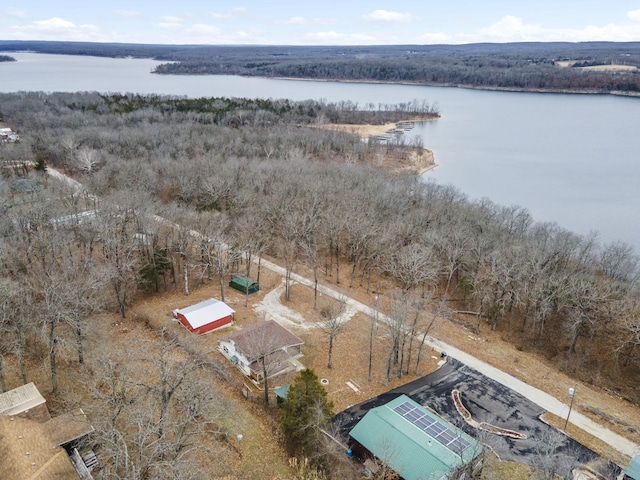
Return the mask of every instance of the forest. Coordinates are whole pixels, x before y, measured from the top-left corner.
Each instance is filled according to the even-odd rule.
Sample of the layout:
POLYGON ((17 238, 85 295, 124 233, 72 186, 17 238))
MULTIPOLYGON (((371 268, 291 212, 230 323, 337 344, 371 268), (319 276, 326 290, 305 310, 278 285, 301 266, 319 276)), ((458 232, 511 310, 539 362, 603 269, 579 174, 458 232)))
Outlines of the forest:
POLYGON ((295 78, 342 81, 362 81, 396 83, 403 82, 424 85, 438 85, 530 91, 636 94, 640 91, 640 42, 526 43, 441 45, 339 46, 228 46, 105 44, 74 42, 42 42, 0 41, 0 51, 31 51, 43 53, 121 57, 151 58, 167 62, 157 67, 155 73, 196 75, 213 74, 295 78), (587 68, 593 66, 608 67, 595 69, 587 68), (618 69, 619 66, 636 68, 618 69))
MULTIPOLYGON (((538 352, 565 372, 598 387, 611 389, 635 404, 640 403, 640 386, 625 380, 640 376, 640 259, 629 245, 619 242, 602 244, 593 236, 580 236, 556 224, 535 222, 525 207, 497 205, 486 199, 472 200, 453 186, 428 182, 411 174, 389 174, 372 159, 421 151, 423 146, 364 142, 354 134, 319 127, 332 123, 383 123, 409 116, 438 117, 438 110, 419 101, 360 109, 351 103, 215 98, 188 99, 175 97, 85 93, 30 93, 0 94, 0 119, 20 133, 20 143, 0 145, 0 299, 0 383, 11 369, 26 382, 35 363, 44 361, 55 393, 61 363, 90 364, 92 375, 103 379, 90 393, 102 408, 101 443, 116 458, 104 478, 202 478, 159 474, 156 465, 195 465, 188 454, 191 436, 204 434, 197 419, 212 405, 205 384, 224 381, 224 371, 176 340, 163 337, 143 348, 160 384, 151 385, 152 378, 135 378, 135 384, 158 396, 137 396, 123 379, 128 374, 125 352, 104 352, 100 358, 85 358, 89 321, 107 310, 125 317, 136 298, 189 288, 190 283, 226 279, 240 258, 274 257, 290 273, 301 268, 350 288, 357 285, 372 291, 381 277, 402 295, 436 298, 473 332, 486 323, 522 350, 538 352), (122 421, 141 422, 136 450, 152 452, 138 463, 123 457, 122 421), (178 422, 168 422, 172 395, 197 398, 200 410, 186 411, 178 422), (52 167, 77 179, 84 187, 56 182, 45 174, 52 167), (156 399, 161 422, 151 425, 147 405, 156 399), (186 391, 183 381, 195 363, 197 380, 186 391), (162 448, 145 443, 150 438, 163 438, 162 448), (189 231, 203 232, 197 239, 189 231)), ((219 420, 209 427, 222 435, 219 420)))

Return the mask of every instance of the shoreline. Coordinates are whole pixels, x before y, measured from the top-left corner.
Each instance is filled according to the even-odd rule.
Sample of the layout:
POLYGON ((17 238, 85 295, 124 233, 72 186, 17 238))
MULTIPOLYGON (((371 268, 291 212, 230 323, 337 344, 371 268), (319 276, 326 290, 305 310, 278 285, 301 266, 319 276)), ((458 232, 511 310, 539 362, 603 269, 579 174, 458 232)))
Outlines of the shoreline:
MULTIPOLYGON (((384 160, 379 166, 393 173, 410 172, 414 173, 418 176, 422 176, 427 172, 439 166, 435 161, 433 151, 427 148, 422 147, 421 155, 416 150, 411 150, 408 155, 408 161, 404 164, 401 159, 390 154, 385 155, 384 160)), ((397 128, 397 123, 412 123, 436 121, 439 117, 431 116, 427 117, 414 117, 380 125, 366 124, 334 124, 310 125, 314 128, 321 128, 338 131, 343 131, 360 136, 362 138, 369 138, 384 134, 391 129, 397 128)), ((369 164, 374 164, 373 159, 369 164)))
POLYGON ((151 74, 185 76, 203 76, 207 75, 218 76, 236 76, 244 78, 259 78, 276 80, 295 81, 304 81, 369 84, 396 85, 421 86, 439 88, 457 88, 473 90, 521 93, 558 94, 593 95, 608 95, 640 98, 640 92, 615 90, 607 91, 602 91, 594 89, 552 89, 538 88, 530 89, 514 87, 486 86, 478 86, 462 84, 448 83, 435 83, 403 81, 387 81, 367 79, 337 79, 315 78, 288 77, 257 75, 244 75, 228 73, 167 73, 152 71, 151 74))
MULTIPOLYGON (((565 94, 600 95, 608 95, 640 98, 640 92, 615 90, 603 91, 592 89, 551 89, 547 88, 531 89, 512 87, 488 86, 477 86, 464 84, 419 82, 411 81, 388 81, 368 79, 335 79, 288 77, 261 75, 243 75, 228 73, 194 73, 158 72, 155 68, 149 74, 183 76, 202 76, 206 75, 221 76, 236 76, 246 78, 261 78, 279 80, 312 81, 321 82, 376 84, 403 85, 435 87, 443 87, 479 90, 526 93, 565 94)), ((0 53, 9 56, 14 53, 21 53, 51 55, 86 56, 101 58, 128 58, 157 61, 161 65, 169 63, 179 63, 181 60, 171 61, 159 60, 153 56, 118 56, 89 54, 46 52, 31 50, 7 50, 0 53)))
MULTIPOLYGON (((522 93, 559 94, 598 95, 608 95, 640 98, 640 92, 612 90, 613 91, 600 91, 593 89, 559 89, 561 90, 538 88, 540 89, 529 89, 513 87, 487 86, 479 86, 449 83, 450 84, 438 83, 399 81, 389 81, 358 79, 328 79, 267 76, 251 75, 236 75, 248 78, 264 78, 276 80, 305 81, 372 84, 395 85, 422 86, 440 88, 457 88, 475 90, 522 93)), ((188 74, 179 74, 182 75, 190 75, 188 74)), ((229 75, 227 74, 218 74, 221 75, 229 75)))
MULTIPOLYGON (((429 157, 428 164, 420 166, 415 162, 412 167, 418 167, 416 171, 417 175, 421 176, 439 166, 435 161, 433 151, 425 148, 423 150, 423 154, 429 157)), ((407 170, 414 170, 411 167, 407 170)))
POLYGON ((338 124, 331 124, 329 123, 316 125, 320 128, 323 128, 331 130, 338 130, 359 135, 364 138, 369 138, 373 136, 383 135, 389 130, 397 128, 397 124, 402 123, 418 123, 436 121, 441 116, 420 117, 413 117, 383 124, 348 124, 344 123, 338 124))

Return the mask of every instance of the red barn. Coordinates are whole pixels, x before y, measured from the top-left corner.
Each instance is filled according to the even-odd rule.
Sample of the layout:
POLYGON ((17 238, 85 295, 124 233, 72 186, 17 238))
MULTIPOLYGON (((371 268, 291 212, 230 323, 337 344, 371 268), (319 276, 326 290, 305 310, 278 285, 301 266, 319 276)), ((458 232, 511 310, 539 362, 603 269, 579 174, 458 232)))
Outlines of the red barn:
POLYGON ((220 328, 232 324, 235 311, 223 302, 214 299, 210 299, 183 309, 177 309, 173 311, 174 317, 180 321, 190 332, 197 334, 203 334, 220 328))

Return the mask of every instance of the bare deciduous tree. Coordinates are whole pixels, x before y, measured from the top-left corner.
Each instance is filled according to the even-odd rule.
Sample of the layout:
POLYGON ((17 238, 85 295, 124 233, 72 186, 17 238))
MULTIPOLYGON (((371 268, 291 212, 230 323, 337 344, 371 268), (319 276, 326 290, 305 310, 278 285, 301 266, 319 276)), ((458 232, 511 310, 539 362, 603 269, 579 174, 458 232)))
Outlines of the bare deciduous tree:
POLYGON ((324 333, 328 338, 328 355, 327 368, 331 369, 333 365, 332 360, 333 347, 336 339, 346 329, 346 322, 345 315, 349 313, 347 307, 347 301, 346 297, 342 296, 336 300, 330 299, 326 305, 321 308, 320 314, 322 318, 316 325, 318 329, 324 333))

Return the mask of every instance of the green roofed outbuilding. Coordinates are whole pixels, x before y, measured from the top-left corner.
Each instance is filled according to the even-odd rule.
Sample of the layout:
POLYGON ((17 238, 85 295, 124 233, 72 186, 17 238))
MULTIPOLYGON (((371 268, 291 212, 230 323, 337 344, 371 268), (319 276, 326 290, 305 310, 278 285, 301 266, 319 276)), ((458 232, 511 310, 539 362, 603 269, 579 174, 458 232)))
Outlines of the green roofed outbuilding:
POLYGON ((278 406, 281 407, 283 403, 287 396, 290 386, 291 385, 287 384, 286 385, 275 388, 274 391, 276 397, 277 403, 278 406))
POLYGON ((640 454, 636 454, 632 459, 629 464, 626 470, 625 469, 625 474, 624 479, 640 480, 640 454))
POLYGON ((245 276, 239 275, 235 275, 229 283, 229 286, 244 293, 250 294, 255 293, 259 291, 259 283, 245 276))
POLYGON ((482 467, 483 446, 467 434, 447 422, 436 414, 423 407, 405 395, 402 395, 384 405, 371 409, 356 425, 350 432, 353 454, 371 466, 371 459, 375 457, 375 464, 384 465, 392 469, 404 480, 448 479, 453 475, 467 469, 471 472, 477 473, 482 467))

